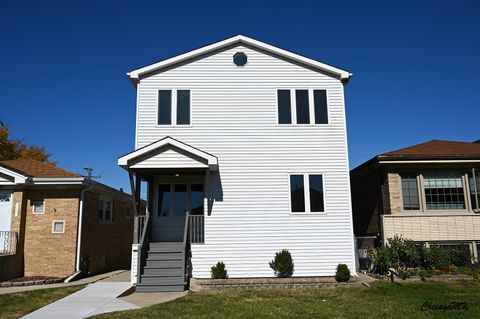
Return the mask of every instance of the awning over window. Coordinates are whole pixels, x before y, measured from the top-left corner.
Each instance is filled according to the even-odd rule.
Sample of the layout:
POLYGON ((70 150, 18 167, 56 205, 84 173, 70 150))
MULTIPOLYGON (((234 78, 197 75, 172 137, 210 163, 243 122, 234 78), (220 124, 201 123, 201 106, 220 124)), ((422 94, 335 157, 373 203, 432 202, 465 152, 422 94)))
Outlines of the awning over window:
POLYGON ((217 170, 218 166, 218 161, 216 157, 199 149, 179 141, 170 137, 166 137, 153 143, 138 149, 119 158, 118 165, 126 169, 160 169, 197 168, 207 168, 211 170, 217 170))

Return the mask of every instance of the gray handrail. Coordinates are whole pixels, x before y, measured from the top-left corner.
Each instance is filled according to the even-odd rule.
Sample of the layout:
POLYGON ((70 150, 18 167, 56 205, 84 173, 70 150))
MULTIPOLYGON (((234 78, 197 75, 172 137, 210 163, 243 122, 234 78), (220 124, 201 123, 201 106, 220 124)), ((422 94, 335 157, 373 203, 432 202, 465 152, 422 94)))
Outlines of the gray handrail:
MULTIPOLYGON (((139 242, 138 254, 137 259, 137 284, 140 284, 141 274, 141 264, 143 256, 143 251, 145 238, 147 231, 147 230, 149 223, 150 214, 148 210, 146 211, 145 220, 143 226, 141 230, 141 234, 139 242)), ((137 218, 141 218, 139 215, 137 218)))

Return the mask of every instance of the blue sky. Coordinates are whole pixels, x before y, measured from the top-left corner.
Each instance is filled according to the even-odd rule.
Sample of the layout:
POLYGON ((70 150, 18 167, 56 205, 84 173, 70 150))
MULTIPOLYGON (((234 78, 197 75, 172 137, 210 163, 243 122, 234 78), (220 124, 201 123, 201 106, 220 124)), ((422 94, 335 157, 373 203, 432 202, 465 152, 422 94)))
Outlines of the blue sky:
POLYGON ((351 168, 379 153, 434 139, 469 141, 480 139, 479 119, 480 115, 480 1, 240 1, 167 1, 17 1, 1 0, 0 5, 0 69, 2 73, 0 89, 0 120, 8 123, 13 136, 26 142, 45 146, 60 167, 81 173, 84 166, 92 166, 105 184, 128 189, 127 174, 116 165, 116 157, 134 149, 135 91, 124 73, 134 69, 237 34, 242 34, 351 71, 355 75, 345 88, 351 168))

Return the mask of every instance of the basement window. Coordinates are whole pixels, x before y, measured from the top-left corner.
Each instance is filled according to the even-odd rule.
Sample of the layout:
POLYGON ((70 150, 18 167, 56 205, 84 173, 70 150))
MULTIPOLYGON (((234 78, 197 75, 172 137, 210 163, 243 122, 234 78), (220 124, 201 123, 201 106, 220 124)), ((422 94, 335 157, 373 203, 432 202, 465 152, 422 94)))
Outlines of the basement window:
POLYGON ((45 206, 44 201, 32 201, 32 210, 34 214, 43 214, 44 212, 45 206))
POLYGON ((65 231, 65 221, 61 220, 54 220, 52 224, 52 233, 64 233, 65 231))

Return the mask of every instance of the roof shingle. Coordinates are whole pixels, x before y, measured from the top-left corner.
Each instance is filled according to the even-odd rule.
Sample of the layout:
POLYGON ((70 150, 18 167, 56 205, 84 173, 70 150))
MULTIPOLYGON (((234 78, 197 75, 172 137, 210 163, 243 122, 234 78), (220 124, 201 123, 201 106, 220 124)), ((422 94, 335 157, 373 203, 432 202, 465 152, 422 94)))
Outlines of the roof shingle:
POLYGON ((13 160, 0 161, 0 166, 7 168, 28 177, 39 178, 68 178, 83 177, 83 176, 72 172, 55 167, 55 166, 31 159, 22 158, 13 160))
POLYGON ((378 155, 381 158, 398 158, 429 159, 480 159, 480 143, 462 142, 439 140, 434 140, 419 144, 393 151, 378 155))

